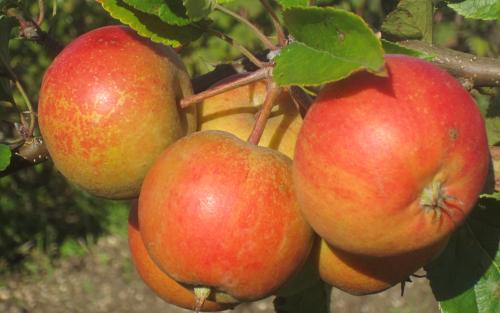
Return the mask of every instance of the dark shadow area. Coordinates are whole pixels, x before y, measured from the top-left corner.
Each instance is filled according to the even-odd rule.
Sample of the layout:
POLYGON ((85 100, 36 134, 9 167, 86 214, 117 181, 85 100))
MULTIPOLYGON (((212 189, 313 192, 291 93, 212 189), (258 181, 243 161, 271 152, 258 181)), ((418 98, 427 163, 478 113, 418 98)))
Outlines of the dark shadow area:
POLYGON ((438 301, 444 301, 449 300, 461 295, 468 290, 475 286, 493 264, 500 242, 500 211, 499 202, 493 199, 480 199, 480 200, 471 215, 467 220, 454 234, 444 252, 426 268, 428 277, 434 294, 438 301))
POLYGON ((123 215, 124 203, 103 200, 91 196, 68 185, 62 176, 55 172, 51 164, 40 164, 36 168, 25 169, 14 174, 0 179, 0 219, 1 223, 0 232, 0 274, 4 272, 19 269, 24 259, 35 249, 46 254, 50 257, 55 257, 59 255, 61 245, 69 240, 85 243, 90 243, 109 232, 116 219, 121 219, 118 215, 123 215))

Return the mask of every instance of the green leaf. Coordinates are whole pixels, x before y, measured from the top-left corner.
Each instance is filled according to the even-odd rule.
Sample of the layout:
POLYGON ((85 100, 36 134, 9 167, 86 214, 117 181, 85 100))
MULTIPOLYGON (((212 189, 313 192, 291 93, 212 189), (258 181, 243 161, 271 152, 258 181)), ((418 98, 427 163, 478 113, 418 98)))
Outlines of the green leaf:
POLYGON ((439 302, 443 313, 469 313, 500 312, 500 299, 498 294, 500 285, 500 255, 499 251, 500 233, 500 202, 492 199, 480 199, 479 204, 466 222, 453 234, 447 247, 443 253, 426 268, 433 292, 439 302))
POLYGON ((191 24, 191 21, 186 14, 186 10, 183 5, 182 0, 171 0, 167 1, 163 0, 151 0, 147 1, 139 0, 123 0, 123 2, 136 9, 142 12, 150 14, 158 17, 167 24, 181 26, 185 26, 191 24))
POLYGON ((487 129, 488 141, 490 145, 495 145, 499 143, 500 143, 500 117, 490 117, 485 119, 486 129, 487 129))
POLYGON ((385 38, 386 37, 397 41, 407 39, 422 39, 427 42, 432 43, 433 5, 431 0, 400 0, 396 9, 387 15, 381 27, 382 32, 385 38))
POLYGON ((198 27, 194 25, 179 26, 166 23, 156 16, 142 12, 128 5, 120 0, 99 0, 105 10, 109 12, 111 16, 119 20, 123 23, 128 25, 135 30, 141 35, 151 39, 152 41, 176 47, 197 39, 202 34, 202 30, 198 27))
POLYGON ((309 0, 278 0, 277 2, 285 9, 293 7, 303 7, 308 6, 310 5, 309 0))
POLYGON ((380 41, 362 19, 358 16, 349 12, 333 8, 321 8, 313 7, 303 8, 295 7, 284 11, 285 24, 293 38, 292 43, 283 48, 275 60, 276 65, 273 71, 273 75, 276 82, 281 85, 319 85, 323 83, 339 80, 348 76, 353 72, 365 69, 378 74, 384 70, 383 50, 380 41))
POLYGON ((0 171, 2 171, 6 169, 9 166, 12 153, 9 147, 3 144, 0 144, 0 171))
POLYGON ((287 297, 282 297, 278 296, 274 301, 275 312, 298 313, 330 313, 330 301, 331 287, 319 280, 316 284, 300 293, 287 297))
POLYGON ((183 0, 183 4, 186 9, 187 14, 191 20, 198 21, 206 18, 214 9, 216 2, 215 0, 183 0))
POLYGON ((402 54, 417 57, 428 61, 432 61, 435 57, 435 55, 433 55, 420 51, 408 48, 400 45, 394 42, 389 41, 382 38, 381 42, 384 49, 385 53, 390 54, 402 54))
POLYGON ((477 19, 490 20, 500 19, 500 1, 496 0, 467 0, 456 3, 451 3, 447 5, 453 9, 459 14, 467 18, 477 19))
POLYGON ((492 194, 482 194, 480 197, 480 198, 485 199, 493 199, 499 201, 500 201, 500 192, 496 192, 492 194))

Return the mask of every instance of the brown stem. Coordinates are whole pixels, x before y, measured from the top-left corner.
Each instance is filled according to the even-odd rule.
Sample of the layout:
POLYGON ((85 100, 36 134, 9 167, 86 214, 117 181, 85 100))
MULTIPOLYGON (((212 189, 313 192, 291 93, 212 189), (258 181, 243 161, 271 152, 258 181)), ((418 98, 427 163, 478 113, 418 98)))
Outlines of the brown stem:
POLYGON ((278 40, 280 46, 285 46, 286 44, 286 36, 282 26, 278 18, 273 9, 267 0, 260 0, 261 3, 271 17, 273 24, 277 34, 278 40))
MULTIPOLYGON (((25 102, 26 106, 28 109, 30 115, 29 128, 29 135, 32 136, 35 126, 36 115, 32 104, 26 92, 17 75, 11 67, 8 61, 4 57, 0 52, 0 63, 4 65, 5 68, 8 72, 12 81, 14 81, 15 85, 22 97, 25 102)), ((22 112, 20 112, 20 119, 21 123, 25 124, 25 120, 22 112)))
POLYGON ((40 137, 33 137, 25 141, 23 145, 13 150, 11 161, 8 167, 4 170, 0 172, 0 178, 9 175, 18 171, 25 168, 33 166, 40 163, 44 162, 49 159, 49 155, 45 145, 40 137))
POLYGON ((297 86, 292 86, 288 88, 290 95, 302 117, 305 117, 306 114, 313 101, 313 100, 301 87, 297 86))
POLYGON ((267 48, 274 50, 277 49, 277 48, 260 29, 248 20, 242 16, 220 5, 216 4, 215 7, 218 10, 236 19, 244 24, 248 26, 267 48))
POLYGON ((45 5, 44 0, 38 0, 39 13, 38 18, 36 22, 36 23, 39 27, 42 23, 44 19, 45 13, 45 5))
POLYGON ((271 77, 272 67, 268 66, 251 73, 248 75, 233 81, 223 84, 217 86, 206 90, 197 94, 187 97, 181 100, 180 105, 183 109, 189 106, 211 97, 225 92, 234 89, 251 83, 256 81, 271 77))
POLYGON ((269 83, 269 88, 264 102, 258 115, 257 119, 255 123, 252 131, 247 141, 252 144, 257 146, 263 133, 268 119, 275 102, 277 98, 281 93, 283 89, 277 85, 273 80, 269 80, 268 85, 269 83))
POLYGON ((409 48, 424 52, 434 57, 432 62, 438 65, 465 82, 471 82, 474 87, 500 87, 500 59, 480 57, 474 55, 445 48, 438 47, 421 41, 409 40, 398 43, 409 48))

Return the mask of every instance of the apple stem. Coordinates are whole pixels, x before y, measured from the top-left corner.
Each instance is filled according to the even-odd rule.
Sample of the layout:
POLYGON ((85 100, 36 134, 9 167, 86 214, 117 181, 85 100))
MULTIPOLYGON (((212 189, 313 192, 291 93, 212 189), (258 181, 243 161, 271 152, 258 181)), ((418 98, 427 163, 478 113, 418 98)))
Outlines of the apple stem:
POLYGON ((209 287, 194 287, 195 301, 195 305, 194 309, 196 313, 200 312, 204 303, 211 293, 211 288, 209 287))
POLYGON ((268 119, 275 102, 275 101, 282 91, 282 88, 277 85, 273 80, 268 81, 269 87, 265 100, 258 115, 258 116, 251 133, 247 141, 252 144, 256 145, 258 144, 263 133, 268 119))
POLYGON ((288 89, 292 99, 296 106, 302 117, 305 117, 306 114, 312 104, 313 100, 306 92, 305 90, 298 86, 292 86, 288 88, 288 89))
POLYGON ((282 26, 279 20, 279 19, 271 6, 267 0, 260 0, 261 3, 270 16, 277 34, 278 40, 280 46, 285 46, 287 42, 286 41, 286 36, 282 26))
POLYGON ((216 86, 194 95, 185 98, 180 101, 181 108, 185 108, 189 106, 202 101, 206 99, 217 95, 236 88, 264 79, 271 77, 272 73, 272 66, 267 66, 247 75, 235 80, 225 83, 216 86))
POLYGON ((278 47, 272 43, 266 35, 256 26, 244 17, 220 5, 216 4, 214 8, 236 19, 242 23, 248 26, 260 40, 266 47, 272 50, 276 50, 278 47))

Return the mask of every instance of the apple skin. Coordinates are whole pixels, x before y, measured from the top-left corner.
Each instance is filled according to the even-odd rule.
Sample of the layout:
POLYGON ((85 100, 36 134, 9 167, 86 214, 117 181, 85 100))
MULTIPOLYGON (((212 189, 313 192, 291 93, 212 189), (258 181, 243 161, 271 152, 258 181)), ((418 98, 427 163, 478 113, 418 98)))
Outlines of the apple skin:
POLYGON ((204 131, 191 134, 168 147, 151 168, 144 181, 139 198, 139 221, 142 237, 150 256, 162 270, 177 281, 191 286, 210 287, 214 291, 226 294, 242 302, 257 300, 272 294, 299 269, 309 255, 313 240, 313 232, 301 215, 293 191, 291 172, 291 160, 283 154, 269 148, 259 147, 243 141, 229 133, 220 131, 204 131))
MULTIPOLYGON (((138 221, 138 212, 137 201, 133 201, 131 207, 128 224, 128 240, 130 253, 135 267, 140 276, 147 285, 160 297, 167 302, 186 309, 193 309, 195 306, 195 296, 191 290, 179 284, 159 269, 149 256, 143 242, 140 231, 138 221)), ((233 307, 237 304, 223 304, 207 299, 203 304, 200 311, 211 312, 225 310, 233 307)))
POLYGON ((416 251, 409 252, 399 255, 380 257, 374 257, 362 255, 358 255, 343 251, 330 246, 323 240, 318 240, 316 243, 312 253, 317 261, 320 276, 322 280, 330 285, 353 295, 366 295, 381 292, 395 285, 404 281, 419 269, 427 264, 444 250, 448 241, 448 237, 443 240, 435 244, 416 251))
POLYGON ((441 241, 460 224, 469 213, 475 203, 487 176, 489 158, 484 122, 472 98, 453 77, 433 64, 409 56, 387 55, 385 59, 388 77, 378 77, 365 72, 358 73, 344 80, 325 86, 307 114, 297 140, 293 170, 295 189, 302 211, 314 230, 332 246, 352 253, 374 256, 395 255, 417 250, 441 241))
POLYGON ((194 107, 181 112, 176 102, 192 92, 190 79, 181 61, 172 48, 156 44, 139 36, 129 28, 121 26, 108 26, 93 30, 77 38, 58 55, 45 73, 40 92, 38 111, 40 129, 49 152, 58 170, 70 181, 94 195, 109 198, 117 199, 137 197, 144 177, 152 163, 168 144, 196 129, 196 113, 194 107))
MULTIPOLYGON (((198 106, 198 130, 219 130, 226 131, 235 135, 242 140, 246 140, 251 134, 258 113, 265 99, 267 90, 265 81, 258 81, 226 92, 206 99, 198 106)), ((302 124, 302 118, 289 94, 285 91, 277 100, 266 125, 265 129, 259 142, 260 146, 272 148, 281 152, 291 158, 293 158, 297 136, 302 124)), ((242 77, 247 74, 236 74, 225 79, 219 82, 214 86, 233 81, 238 78, 242 77)))

